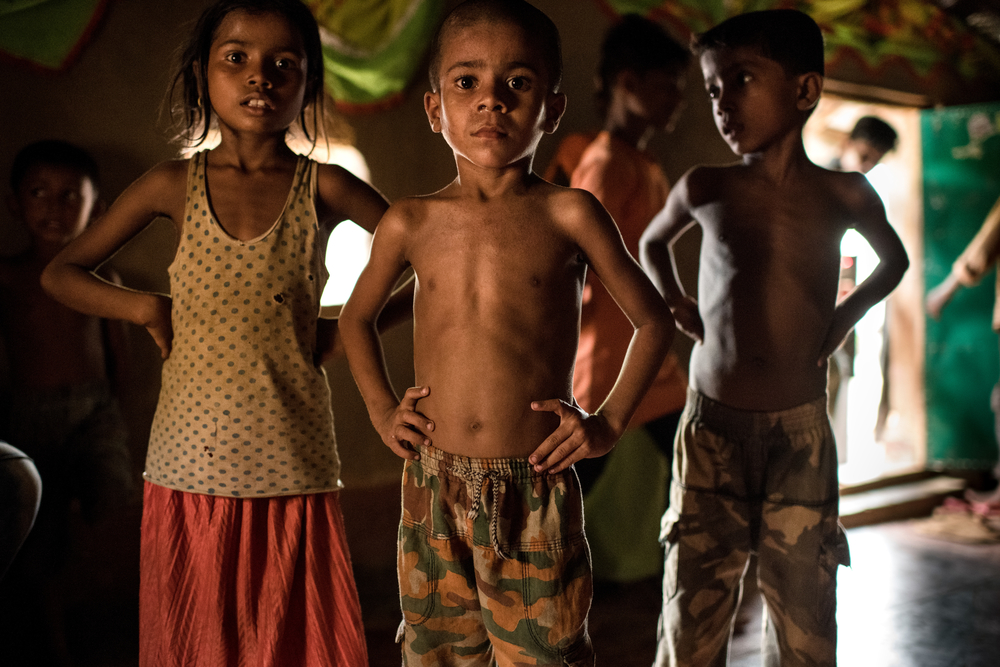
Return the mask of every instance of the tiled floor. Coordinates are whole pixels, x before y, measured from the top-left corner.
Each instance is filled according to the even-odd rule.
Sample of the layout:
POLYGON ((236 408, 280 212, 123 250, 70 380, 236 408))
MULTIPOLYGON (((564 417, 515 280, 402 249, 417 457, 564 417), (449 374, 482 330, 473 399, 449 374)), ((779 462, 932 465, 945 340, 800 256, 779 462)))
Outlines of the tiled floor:
MULTIPOLYGON (((853 567, 840 569, 838 590, 839 664, 843 667, 1000 667, 1000 545, 975 546, 950 543, 919 535, 910 521, 849 530, 853 567)), ((655 650, 655 629, 660 601, 659 581, 650 581, 626 586, 601 588, 595 597, 590 622, 599 665, 618 667, 650 667, 655 650)), ((369 576, 358 579, 368 624, 372 667, 399 666, 399 651, 391 642, 399 614, 393 602, 386 602, 394 584, 383 576, 369 576)), ((744 630, 734 638, 731 654, 731 667, 759 666, 759 606, 755 607, 744 630)))
MULTIPOLYGON (((910 521, 848 530, 854 567, 841 569, 839 579, 840 667, 1000 667, 1000 545, 974 546, 944 542, 918 534, 910 521)), ((379 504, 370 497, 355 502, 345 496, 344 507, 354 554, 373 667, 396 667, 401 663, 394 635, 399 619, 395 577, 392 565, 395 499, 385 496, 379 504)), ((137 642, 136 607, 126 588, 133 585, 137 561, 135 552, 124 548, 121 562, 108 562, 106 545, 91 544, 94 562, 106 565, 82 570, 90 573, 92 588, 99 588, 100 579, 118 573, 114 597, 78 596, 67 630, 79 667, 134 667, 137 642)), ((649 667, 652 661, 660 599, 659 582, 654 580, 626 586, 599 588, 589 620, 601 667, 649 667)), ((759 666, 758 608, 752 610, 756 616, 734 640, 731 655, 732 667, 759 666)), ((10 653, 0 648, 0 666, 11 667, 22 664, 39 667, 38 652, 26 662, 12 663, 10 653)), ((7 646, 6 628, 0 627, 0 641, 7 646)))

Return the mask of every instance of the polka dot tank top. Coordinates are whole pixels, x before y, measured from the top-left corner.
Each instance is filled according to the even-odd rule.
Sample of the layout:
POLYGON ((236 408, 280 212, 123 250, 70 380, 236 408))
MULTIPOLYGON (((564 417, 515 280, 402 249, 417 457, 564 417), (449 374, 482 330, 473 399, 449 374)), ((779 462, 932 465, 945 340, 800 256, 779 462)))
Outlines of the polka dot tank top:
POLYGON ((200 152, 190 159, 186 208, 179 246, 169 270, 174 338, 171 354, 163 365, 161 391, 152 426, 144 476, 147 481, 180 491, 235 497, 262 497, 321 492, 339 488, 340 464, 335 444, 330 394, 324 370, 313 362, 320 297, 328 275, 325 266, 325 242, 318 229, 315 210, 316 162, 300 157, 293 184, 281 216, 265 235, 245 242, 231 237, 218 223, 210 207, 205 178, 207 152, 200 152))

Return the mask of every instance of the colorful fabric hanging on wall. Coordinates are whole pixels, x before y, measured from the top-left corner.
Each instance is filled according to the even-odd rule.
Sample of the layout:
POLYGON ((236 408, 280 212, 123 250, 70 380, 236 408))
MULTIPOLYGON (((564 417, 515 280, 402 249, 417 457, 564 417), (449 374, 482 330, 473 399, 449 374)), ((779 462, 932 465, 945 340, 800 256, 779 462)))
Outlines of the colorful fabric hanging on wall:
POLYGON ((969 81, 1000 72, 1000 49, 960 21, 927 0, 596 0, 613 14, 640 13, 673 25, 683 39, 706 30, 729 17, 750 11, 779 8, 798 8, 813 17, 820 26, 825 37, 828 67, 835 69, 840 58, 854 58, 873 73, 893 62, 901 63, 922 79, 944 69, 969 81))
POLYGON ((108 4, 107 0, 0 0, 0 55, 42 70, 61 71, 70 66, 88 42, 103 15, 108 4))
POLYGON ((333 97, 338 109, 346 113, 361 113, 382 110, 401 101, 404 91, 414 77, 443 14, 443 0, 305 0, 319 23, 323 42, 327 89, 333 97))

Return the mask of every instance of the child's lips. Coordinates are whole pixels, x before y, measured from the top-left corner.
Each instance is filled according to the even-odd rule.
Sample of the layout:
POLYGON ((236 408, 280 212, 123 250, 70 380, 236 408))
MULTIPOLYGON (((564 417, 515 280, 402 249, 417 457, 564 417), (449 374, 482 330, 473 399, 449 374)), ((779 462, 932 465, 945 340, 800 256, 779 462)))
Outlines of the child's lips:
POLYGON ((487 126, 474 131, 473 136, 485 139, 499 139, 506 136, 506 132, 505 132, 499 128, 491 126, 487 126))
POLYGON ((267 110, 274 109, 268 99, 259 95, 254 95, 244 99, 240 104, 251 109, 267 110))

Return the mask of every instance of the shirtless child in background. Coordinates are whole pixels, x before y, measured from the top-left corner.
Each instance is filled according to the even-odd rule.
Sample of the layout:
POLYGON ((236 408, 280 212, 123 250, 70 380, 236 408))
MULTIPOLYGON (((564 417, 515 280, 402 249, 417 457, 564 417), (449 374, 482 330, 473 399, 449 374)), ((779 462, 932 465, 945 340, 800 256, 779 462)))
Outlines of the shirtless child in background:
POLYGON ((641 240, 641 261, 665 297, 681 329, 696 340, 690 367, 691 389, 676 441, 674 482, 660 537, 667 549, 659 649, 656 665, 725 665, 729 639, 750 551, 759 554, 758 582, 766 605, 764 665, 836 664, 836 567, 847 562, 846 539, 838 524, 837 459, 826 409, 827 360, 864 313, 897 285, 909 263, 902 245, 886 218, 881 200, 861 174, 828 171, 810 162, 803 148, 802 128, 820 96, 824 72, 822 35, 811 18, 794 10, 773 10, 733 16, 695 41, 717 129, 742 162, 729 166, 693 168, 681 179, 641 240), (876 269, 838 306, 837 301, 841 238, 851 226, 867 239, 881 260, 876 269), (702 227, 697 302, 677 282, 671 244, 693 223, 702 227))
POLYGON ((527 3, 474 0, 458 6, 445 21, 435 43, 425 107, 432 130, 442 134, 454 153, 459 177, 439 192, 394 203, 378 226, 369 261, 340 317, 340 326, 351 367, 374 424, 386 445, 405 460, 399 554, 404 664, 436 665, 467 664, 593 664, 593 653, 585 626, 591 595, 590 559, 582 527, 582 496, 571 465, 580 458, 604 455, 614 446, 659 367, 671 341, 674 327, 662 299, 626 250, 611 218, 590 193, 553 186, 531 172, 532 159, 541 135, 555 131, 566 104, 558 89, 561 73, 558 32, 548 17, 527 3), (583 285, 588 266, 598 274, 636 329, 616 387, 596 412, 587 414, 574 403, 572 385, 583 285), (414 356, 416 383, 400 402, 390 385, 374 323, 394 284, 409 266, 415 271, 414 356))

